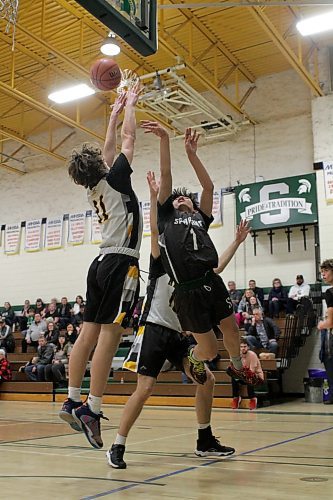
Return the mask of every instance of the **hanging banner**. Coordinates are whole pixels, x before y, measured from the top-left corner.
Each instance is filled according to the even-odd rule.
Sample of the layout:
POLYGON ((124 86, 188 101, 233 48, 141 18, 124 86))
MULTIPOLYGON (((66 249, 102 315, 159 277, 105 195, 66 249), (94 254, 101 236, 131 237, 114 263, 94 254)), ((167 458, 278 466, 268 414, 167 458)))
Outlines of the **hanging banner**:
POLYGON ((83 213, 70 214, 68 224, 68 244, 74 245, 78 245, 83 244, 84 240, 85 229, 85 225, 86 213, 82 212, 83 213))
POLYGON ((238 225, 241 218, 250 221, 251 229, 256 230, 317 223, 318 219, 317 208, 316 174, 304 174, 304 175, 278 179, 239 186, 235 187, 236 201, 236 216, 238 225))
POLYGON ((10 255, 18 254, 20 249, 21 229, 21 223, 16 223, 18 224, 7 224, 5 228, 5 254, 10 255))
POLYGON ((326 202, 329 203, 333 203, 333 162, 323 162, 324 180, 325 188, 325 192, 326 202))
POLYGON ((213 195, 213 200, 212 215, 214 219, 210 227, 213 228, 222 226, 223 222, 222 213, 222 190, 218 191, 215 191, 213 195))
POLYGON ((25 251, 30 252, 41 251, 42 219, 37 219, 35 220, 26 221, 25 232, 25 251))
POLYGON ((62 248, 63 232, 63 216, 59 216, 51 219, 47 219, 46 223, 45 234, 45 243, 44 245, 47 250, 52 250, 62 248))
POLYGON ((143 201, 142 203, 141 201, 141 205, 143 220, 143 236, 150 236, 151 232, 150 227, 150 201, 143 201))
POLYGON ((91 222, 91 236, 90 240, 92 244, 100 244, 102 240, 101 230, 100 225, 98 221, 98 216, 94 213, 92 213, 91 222))

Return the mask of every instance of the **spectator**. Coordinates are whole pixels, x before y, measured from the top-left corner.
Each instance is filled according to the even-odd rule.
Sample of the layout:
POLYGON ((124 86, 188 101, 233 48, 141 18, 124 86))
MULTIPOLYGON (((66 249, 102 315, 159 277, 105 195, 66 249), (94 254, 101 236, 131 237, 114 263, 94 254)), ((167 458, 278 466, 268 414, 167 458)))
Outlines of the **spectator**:
POLYGON ((56 324, 52 321, 48 321, 47 323, 46 330, 44 334, 45 337, 48 344, 53 344, 55 347, 58 341, 59 333, 59 332, 55 325, 56 324))
POLYGON ((71 323, 71 319, 72 319, 71 315, 71 311, 72 307, 70 303, 68 303, 68 301, 67 297, 62 297, 60 306, 58 307, 59 325, 59 330, 66 329, 66 328, 69 323, 71 323))
POLYGON ((245 312, 242 313, 243 317, 243 320, 245 331, 248 331, 250 326, 252 323, 254 317, 253 313, 254 309, 260 309, 263 313, 263 310, 259 302, 259 300, 256 296, 252 296, 246 304, 246 308, 245 312))
POLYGON ((15 341, 13 335, 12 335, 10 326, 5 323, 5 318, 1 317, 0 320, 0 347, 5 349, 6 352, 14 352, 15 348, 15 341))
POLYGON ((25 353, 27 352, 27 345, 31 345, 37 348, 39 344, 39 337, 45 333, 46 329, 46 322, 42 319, 40 314, 36 313, 33 321, 31 325, 28 329, 25 337, 22 342, 22 352, 25 353))
POLYGON ((273 319, 274 317, 278 318, 281 311, 286 308, 287 298, 288 298, 287 293, 282 284, 280 278, 275 278, 272 283, 273 286, 269 292, 268 301, 269 314, 273 319))
POLYGON ((59 314, 57 305, 53 302, 50 302, 50 303, 47 308, 45 314, 45 319, 49 319, 49 318, 53 320, 54 324, 57 324, 59 321, 59 314))
POLYGON ((280 335, 280 329, 271 318, 263 317, 263 313, 261 309, 255 308, 253 311, 253 316, 252 323, 249 328, 247 334, 246 339, 251 349, 256 348, 265 348, 270 352, 276 355, 278 351, 278 345, 277 341, 280 335))
POLYGON ((34 308, 30 307, 28 312, 27 321, 27 329, 21 331, 22 336, 25 337, 28 329, 29 329, 32 324, 34 320, 35 312, 34 308))
POLYGON ((27 329, 28 323, 29 310, 31 306, 30 305, 30 301, 27 299, 26 299, 22 308, 21 313, 17 318, 17 319, 19 326, 21 332, 27 329))
POLYGON ((256 281, 252 279, 250 280, 249 281, 249 289, 253 290, 254 293, 258 299, 262 307, 264 304, 264 292, 262 288, 256 286, 256 281))
POLYGON ((42 300, 41 298, 37 298, 36 301, 35 308, 34 306, 35 312, 36 314, 40 314, 41 318, 44 318, 46 311, 46 306, 42 300))
POLYGON ((83 318, 85 309, 85 305, 81 304, 79 311, 77 314, 75 314, 72 322, 73 326, 76 328, 77 332, 79 328, 80 329, 83 322, 83 318))
POLYGON ((75 315, 79 313, 81 305, 82 306, 84 306, 84 300, 82 296, 81 295, 77 295, 73 307, 72 311, 73 315, 75 315))
MULTIPOLYGON (((242 339, 240 346, 240 350, 242 362, 243 366, 249 368, 250 370, 258 375, 258 377, 264 381, 264 375, 261 366, 260 362, 257 356, 254 352, 249 350, 249 345, 246 339, 242 339)), ((240 385, 247 385, 248 398, 250 398, 249 407, 250 410, 255 410, 257 406, 257 398, 255 397, 254 386, 252 385, 246 384, 242 381, 232 378, 232 409, 238 409, 241 401, 240 392, 240 385)))
POLYGON ((238 306, 240 302, 242 297, 242 293, 241 291, 236 289, 236 285, 235 281, 228 281, 228 289, 229 295, 233 304, 234 312, 236 313, 238 310, 238 306))
POLYGON ((59 334, 58 341, 54 351, 54 356, 52 362, 45 367, 45 377, 46 381, 52 381, 58 383, 66 381, 66 368, 68 365, 69 357, 69 353, 72 347, 72 345, 68 341, 65 334, 59 334))
POLYGON ((4 304, 4 308, 1 314, 2 318, 4 318, 7 325, 12 328, 16 321, 16 317, 15 312, 10 303, 9 302, 5 302, 4 304))
POLYGON ((38 339, 38 343, 37 356, 33 359, 33 363, 25 367, 24 371, 29 379, 29 380, 34 381, 45 381, 45 366, 51 363, 54 353, 54 348, 51 344, 47 344, 47 342, 43 334, 38 339))
POLYGON ((248 318, 252 313, 252 307, 250 301, 251 298, 255 298, 257 303, 260 308, 262 304, 258 301, 260 300, 256 298, 254 291, 250 289, 246 289, 244 294, 238 306, 238 312, 235 314, 236 320, 239 326, 244 326, 244 320, 248 318))
MULTIPOLYGON (((79 331, 77 331, 74 327, 72 323, 68 324, 66 330, 68 340, 73 346, 79 335, 79 331)), ((80 331, 80 328, 79 329, 80 331)))
POLYGON ((293 314, 302 297, 308 297, 310 293, 310 286, 304 283, 303 275, 296 275, 296 285, 294 285, 290 288, 287 301, 286 312, 289 314, 293 314))
MULTIPOLYGON (((321 348, 319 356, 322 363, 324 364, 329 385, 328 399, 323 404, 333 404, 333 286, 325 291, 324 297, 326 302, 327 308, 325 320, 319 321, 317 328, 321 331, 321 348)), ((330 285, 333 285, 333 259, 328 259, 323 262, 320 267, 321 272, 324 282, 330 285)))
POLYGON ((12 375, 11 368, 6 356, 6 352, 4 349, 0 349, 0 384, 5 381, 9 381, 12 379, 12 375))

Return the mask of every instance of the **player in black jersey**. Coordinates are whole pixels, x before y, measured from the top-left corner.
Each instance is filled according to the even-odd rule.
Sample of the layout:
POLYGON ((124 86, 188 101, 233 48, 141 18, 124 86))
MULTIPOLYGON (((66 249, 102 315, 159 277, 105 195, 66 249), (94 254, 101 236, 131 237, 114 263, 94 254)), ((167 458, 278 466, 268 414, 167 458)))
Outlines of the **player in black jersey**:
MULTIPOLYGON (((333 404, 333 286, 325 291, 324 296, 327 308, 325 319, 320 321, 317 326, 318 330, 321 330, 321 348, 319 356, 325 367, 326 372, 329 385, 328 399, 323 404, 333 404)), ((329 285, 333 285, 333 259, 328 259, 323 261, 320 267, 322 277, 325 283, 329 285)))
MULTIPOLYGON (((161 173, 158 208, 159 242, 163 265, 168 274, 174 282, 175 288, 173 307, 178 316, 182 329, 192 332, 197 344, 189 350, 189 358, 191 373, 198 383, 204 384, 206 377, 204 361, 215 359, 218 350, 217 341, 213 328, 217 324, 223 332, 224 344, 230 355, 231 363, 227 370, 228 374, 253 385, 259 382, 258 377, 248 369, 242 366, 240 355, 239 332, 233 313, 233 306, 226 288, 221 278, 214 271, 218 266, 218 254, 208 234, 208 228, 213 219, 212 210, 214 186, 207 171, 197 155, 198 134, 187 129, 185 133, 185 149, 189 160, 202 187, 199 208, 196 203, 192 194, 187 192, 172 191, 172 178, 170 162, 161 162, 161 173)), ((166 132, 159 123, 145 120, 140 123, 146 133, 153 133, 159 137, 166 132)))

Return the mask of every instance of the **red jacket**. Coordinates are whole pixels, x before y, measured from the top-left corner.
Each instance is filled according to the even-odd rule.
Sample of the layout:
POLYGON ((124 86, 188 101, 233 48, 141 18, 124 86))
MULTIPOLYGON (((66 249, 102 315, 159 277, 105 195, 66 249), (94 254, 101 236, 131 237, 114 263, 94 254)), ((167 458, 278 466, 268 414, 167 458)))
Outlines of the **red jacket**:
POLYGON ((9 362, 5 357, 4 359, 0 360, 0 381, 10 381, 12 378, 12 374, 9 362))

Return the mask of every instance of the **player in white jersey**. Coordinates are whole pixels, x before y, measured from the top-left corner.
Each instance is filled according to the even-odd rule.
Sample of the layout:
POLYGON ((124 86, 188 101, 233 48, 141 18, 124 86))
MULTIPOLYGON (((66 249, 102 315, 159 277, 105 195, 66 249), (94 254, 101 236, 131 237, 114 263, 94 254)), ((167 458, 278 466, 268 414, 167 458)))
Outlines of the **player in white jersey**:
POLYGON ((139 271, 138 262, 142 231, 142 219, 139 203, 131 185, 131 163, 133 158, 136 126, 135 109, 140 90, 138 82, 133 87, 117 98, 112 110, 103 153, 99 148, 85 144, 77 151, 73 151, 69 166, 69 174, 76 184, 84 186, 87 190, 88 200, 97 215, 101 226, 102 240, 99 256, 95 258, 89 269, 87 277, 87 299, 82 330, 71 352, 69 367, 69 386, 68 397, 58 415, 76 430, 84 431, 88 440, 93 447, 100 449, 103 445, 100 429, 100 419, 104 418, 100 410, 103 393, 109 375, 113 357, 118 347, 122 332, 130 318, 139 294, 139 271), (90 393, 86 404, 81 405, 80 390, 88 359, 95 347, 91 367, 91 378, 90 393), (116 159, 116 134, 118 117, 124 108, 124 119, 121 131, 121 152, 116 159))

